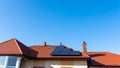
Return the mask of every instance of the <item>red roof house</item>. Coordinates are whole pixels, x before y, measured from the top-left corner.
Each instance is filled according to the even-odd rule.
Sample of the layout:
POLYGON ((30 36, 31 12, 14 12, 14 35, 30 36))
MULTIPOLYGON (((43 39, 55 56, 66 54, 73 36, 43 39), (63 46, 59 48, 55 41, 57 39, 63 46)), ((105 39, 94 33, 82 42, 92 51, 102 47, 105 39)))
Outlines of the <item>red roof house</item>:
POLYGON ((74 49, 66 47, 66 46, 61 44, 59 45, 47 45, 46 42, 44 42, 40 45, 36 45, 32 46, 29 47, 25 45, 16 39, 15 38, 7 41, 3 42, 0 43, 0 67, 5 68, 37 68, 108 68, 106 67, 113 68, 120 68, 120 55, 108 52, 88 52, 87 49, 87 44, 84 42, 83 41, 82 48, 83 46, 83 50, 82 52, 74 50, 74 49))

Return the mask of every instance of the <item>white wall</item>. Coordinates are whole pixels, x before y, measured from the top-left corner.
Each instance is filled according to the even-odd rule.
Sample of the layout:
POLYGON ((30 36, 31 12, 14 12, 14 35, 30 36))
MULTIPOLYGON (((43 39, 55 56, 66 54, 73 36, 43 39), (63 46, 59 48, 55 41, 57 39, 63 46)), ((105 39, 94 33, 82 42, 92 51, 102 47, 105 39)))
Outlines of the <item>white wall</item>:
POLYGON ((88 67, 91 68, 120 68, 120 67, 88 67))
POLYGON ((74 61, 74 67, 72 68, 87 68, 87 61, 74 61))
MULTIPOLYGON (((66 60, 63 61, 63 60, 61 61, 61 60, 44 60, 44 62, 35 62, 35 60, 27 60, 26 62, 24 62, 25 65, 22 65, 22 67, 21 68, 33 68, 33 67, 37 67, 35 65, 37 63, 38 65, 41 65, 42 64, 43 66, 41 66, 46 68, 61 68, 61 67, 71 67, 71 68, 87 68, 87 61, 86 60, 80 60, 79 62, 78 60, 71 60, 71 61, 69 60, 70 62, 67 61, 67 65, 66 62, 64 63, 64 61, 66 61, 66 60), (61 63, 61 62, 63 62, 61 63)), ((37 60, 37 61, 41 61, 41 60, 37 60)), ((42 60, 43 61, 43 60, 42 60)), ((39 66, 38 67, 39 67, 39 66)))
POLYGON ((50 60, 48 61, 46 61, 45 64, 45 68, 60 68, 60 61, 50 60))
POLYGON ((57 68, 66 67, 79 68, 87 68, 87 61, 73 61, 73 65, 62 65, 61 66, 60 61, 54 61, 50 60, 52 61, 46 61, 45 68, 57 68))

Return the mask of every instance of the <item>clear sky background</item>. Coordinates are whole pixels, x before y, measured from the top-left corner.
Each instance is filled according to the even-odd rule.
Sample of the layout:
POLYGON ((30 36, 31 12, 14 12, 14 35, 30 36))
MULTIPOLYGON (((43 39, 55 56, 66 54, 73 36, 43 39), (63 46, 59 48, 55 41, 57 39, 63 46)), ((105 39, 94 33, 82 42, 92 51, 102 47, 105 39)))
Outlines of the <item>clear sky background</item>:
POLYGON ((12 38, 16 38, 28 46, 41 44, 42 41, 46 41, 48 45, 49 44, 58 44, 61 42, 65 45, 76 50, 82 50, 82 46, 81 46, 83 41, 86 41, 88 45, 88 51, 107 51, 116 53, 120 54, 120 0, 0 0, 0 42, 11 39, 12 38))

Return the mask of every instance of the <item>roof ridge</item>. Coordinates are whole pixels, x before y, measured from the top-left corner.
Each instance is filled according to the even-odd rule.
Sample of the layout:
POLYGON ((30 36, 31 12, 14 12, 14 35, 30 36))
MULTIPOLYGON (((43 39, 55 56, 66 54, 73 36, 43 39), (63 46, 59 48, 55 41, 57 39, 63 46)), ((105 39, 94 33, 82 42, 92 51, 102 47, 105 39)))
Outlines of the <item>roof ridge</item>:
POLYGON ((108 53, 116 55, 119 55, 120 57, 120 54, 113 53, 111 52, 106 52, 108 53))
POLYGON ((2 42, 0 42, 0 44, 2 44, 10 41, 15 39, 17 38, 13 38, 2 42))
POLYGON ((18 40, 14 38, 12 39, 16 42, 15 43, 17 46, 21 54, 23 54, 23 52, 21 50, 20 46, 18 44, 18 40))

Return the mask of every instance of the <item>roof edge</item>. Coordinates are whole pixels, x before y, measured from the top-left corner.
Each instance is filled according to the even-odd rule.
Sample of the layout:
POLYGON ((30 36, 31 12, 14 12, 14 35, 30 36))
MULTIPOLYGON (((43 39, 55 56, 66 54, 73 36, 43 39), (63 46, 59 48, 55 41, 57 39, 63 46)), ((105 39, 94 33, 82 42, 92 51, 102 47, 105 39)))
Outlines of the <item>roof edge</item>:
POLYGON ((15 39, 17 38, 13 38, 11 39, 0 42, 0 44, 2 44, 15 39))

